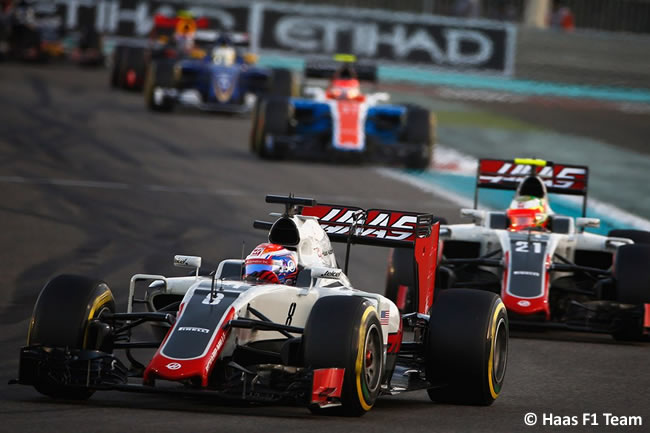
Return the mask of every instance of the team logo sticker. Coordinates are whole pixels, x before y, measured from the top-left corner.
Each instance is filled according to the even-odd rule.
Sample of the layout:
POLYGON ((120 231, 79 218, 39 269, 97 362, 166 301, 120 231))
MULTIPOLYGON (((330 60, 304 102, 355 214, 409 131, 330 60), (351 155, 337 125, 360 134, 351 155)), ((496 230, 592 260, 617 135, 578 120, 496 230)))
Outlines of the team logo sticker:
POLYGON ((167 364, 166 367, 171 370, 177 370, 181 368, 181 364, 176 362, 174 362, 167 364))

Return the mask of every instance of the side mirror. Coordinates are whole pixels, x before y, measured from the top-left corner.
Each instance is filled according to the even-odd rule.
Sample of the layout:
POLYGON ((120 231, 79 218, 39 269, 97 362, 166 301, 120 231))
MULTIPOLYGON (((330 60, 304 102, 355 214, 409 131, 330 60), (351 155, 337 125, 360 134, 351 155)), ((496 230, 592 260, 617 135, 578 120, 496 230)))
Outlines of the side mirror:
POLYGON ((390 94, 386 92, 379 92, 372 94, 372 99, 377 102, 388 102, 390 99, 390 94))
POLYGON ((472 218, 474 222, 479 223, 479 224, 483 222, 485 218, 486 214, 486 212, 482 210, 467 208, 463 208, 460 212, 461 217, 466 218, 472 218))
POLYGON ((594 218, 578 217, 580 218, 576 218, 576 225, 579 229, 583 229, 588 227, 591 228, 599 228, 600 226, 600 219, 598 218, 594 218))
POLYGON ((325 99, 325 92, 322 88, 318 87, 305 87, 303 90, 303 94, 307 97, 311 97, 311 98, 320 100, 321 99, 325 99))
POLYGON ((246 64, 252 65, 257 63, 258 62, 258 58, 257 54, 249 52, 247 53, 245 53, 243 57, 246 64))
POLYGON ((201 265, 202 258, 197 256, 176 255, 174 258, 174 266, 179 267, 196 269, 196 275, 199 276, 199 269, 201 265))

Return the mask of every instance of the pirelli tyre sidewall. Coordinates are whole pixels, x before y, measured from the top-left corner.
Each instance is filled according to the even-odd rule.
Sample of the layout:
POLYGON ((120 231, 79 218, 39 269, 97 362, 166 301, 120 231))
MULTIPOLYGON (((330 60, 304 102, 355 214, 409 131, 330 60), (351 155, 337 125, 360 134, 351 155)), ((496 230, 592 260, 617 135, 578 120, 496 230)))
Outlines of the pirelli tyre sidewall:
POLYGON ((498 398, 504 382, 507 362, 508 342, 509 337, 507 312, 503 303, 497 295, 490 292, 466 289, 447 289, 439 293, 431 310, 427 339, 426 356, 426 377, 433 387, 427 390, 432 401, 447 403, 477 405, 490 405, 498 398))
POLYGON ((384 366, 383 339, 381 326, 376 309, 367 299, 355 296, 328 296, 318 300, 311 311, 303 336, 303 344, 305 365, 310 369, 327 368, 345 368, 345 372, 340 406, 326 409, 315 407, 310 408, 314 413, 333 414, 351 416, 361 416, 372 408, 379 393, 384 366))
MULTIPOLYGON (((27 346, 40 345, 53 348, 65 348, 70 350, 92 348, 92 338, 88 333, 88 325, 90 321, 96 318, 105 311, 115 312, 114 298, 108 285, 102 281, 75 275, 60 275, 49 281, 41 291, 37 300, 28 329, 27 346)), ((85 399, 91 396, 93 391, 84 389, 71 389, 67 387, 45 382, 35 384, 35 388, 41 393, 55 398, 76 399, 85 399)))

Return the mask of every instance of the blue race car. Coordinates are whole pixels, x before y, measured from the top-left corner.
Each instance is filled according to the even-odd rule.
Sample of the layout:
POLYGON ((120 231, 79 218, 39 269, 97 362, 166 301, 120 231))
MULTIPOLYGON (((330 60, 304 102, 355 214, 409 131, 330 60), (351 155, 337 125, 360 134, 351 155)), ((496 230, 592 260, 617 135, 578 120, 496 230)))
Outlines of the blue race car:
POLYGON ((292 72, 285 69, 273 69, 254 67, 254 56, 241 54, 230 40, 221 38, 208 54, 202 59, 167 60, 163 59, 152 61, 145 84, 145 99, 148 107, 155 111, 171 111, 177 105, 191 106, 206 111, 234 112, 238 113, 250 111, 259 95, 291 95, 292 89, 296 88, 292 72))
POLYGON ((306 78, 331 78, 327 88, 306 87, 302 98, 278 97, 261 100, 255 107, 250 143, 251 151, 263 158, 278 159, 289 157, 378 162, 401 165, 414 169, 426 169, 430 163, 434 142, 435 117, 427 110, 418 106, 389 104, 389 95, 383 92, 362 94, 359 80, 376 81, 376 68, 364 64, 359 67, 346 63, 336 69, 325 64, 308 64, 305 72, 306 78))

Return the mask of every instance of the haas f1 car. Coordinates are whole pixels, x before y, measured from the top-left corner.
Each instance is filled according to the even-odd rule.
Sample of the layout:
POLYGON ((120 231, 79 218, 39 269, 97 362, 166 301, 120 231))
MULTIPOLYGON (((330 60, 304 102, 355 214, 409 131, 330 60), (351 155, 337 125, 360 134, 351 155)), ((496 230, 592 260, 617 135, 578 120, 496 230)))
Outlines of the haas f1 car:
POLYGON ((376 82, 377 74, 375 65, 344 63, 340 65, 333 62, 306 63, 305 74, 306 79, 318 78, 330 80, 327 88, 305 86, 303 98, 276 98, 260 101, 254 110, 249 149, 263 158, 280 159, 289 157, 378 162, 400 165, 415 169, 423 169, 429 166, 432 155, 435 138, 435 117, 426 109, 413 105, 389 104, 389 93, 361 93, 360 81, 376 82))
POLYGON ((317 204, 314 200, 289 196, 267 196, 267 202, 285 204, 286 212, 273 223, 256 220, 255 227, 269 229, 269 244, 288 250, 298 263, 263 257, 261 245, 243 260, 224 260, 211 275, 202 276, 199 257, 175 256, 175 265, 194 268, 190 277, 135 274, 130 282, 127 312, 116 312, 113 294, 105 282, 66 274, 52 279, 41 291, 30 323, 27 346, 21 349, 18 383, 32 386, 50 397, 86 399, 98 390, 113 390, 204 395, 262 403, 303 405, 315 412, 361 415, 371 409, 377 397, 426 388, 433 401, 489 405, 499 396, 505 375, 508 340, 508 324, 505 307, 497 295, 488 292, 467 290, 447 291, 433 297, 439 225, 430 214, 317 204), (403 248, 413 256, 418 299, 416 311, 401 317, 395 304, 382 295, 353 288, 344 270, 339 268, 330 242, 403 248), (252 267, 276 266, 293 275, 292 281, 250 280, 241 276, 252 267), (135 341, 131 330, 147 322, 166 326, 166 333, 160 341, 135 341), (135 350, 146 347, 158 349, 145 365, 135 360, 135 350), (143 282, 150 285, 144 297, 137 296, 143 282), (116 353, 126 349, 127 366, 116 353), (143 303, 149 311, 134 311, 143 303))
MULTIPOLYGON (((588 168, 584 166, 561 164, 529 159, 503 160, 479 160, 474 209, 462 209, 460 215, 474 219, 472 224, 443 225, 440 232, 443 245, 438 275, 438 287, 443 292, 460 287, 470 287, 501 294, 512 324, 607 333, 620 340, 646 340, 650 321, 650 233, 636 230, 613 230, 606 236, 585 232, 585 228, 598 228, 599 219, 585 217, 586 211, 588 168), (514 200, 506 213, 476 209, 479 189, 485 188, 515 190, 514 200), (575 218, 554 214, 548 203, 548 193, 575 195, 583 198, 583 217, 575 218)), ((387 294, 403 309, 410 309, 409 293, 413 279, 407 275, 412 268, 412 259, 398 250, 394 250, 387 282, 387 294)))

